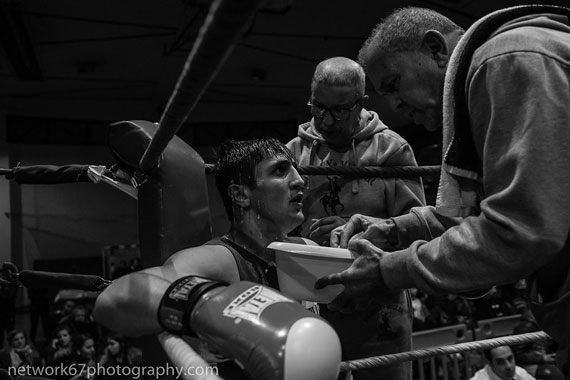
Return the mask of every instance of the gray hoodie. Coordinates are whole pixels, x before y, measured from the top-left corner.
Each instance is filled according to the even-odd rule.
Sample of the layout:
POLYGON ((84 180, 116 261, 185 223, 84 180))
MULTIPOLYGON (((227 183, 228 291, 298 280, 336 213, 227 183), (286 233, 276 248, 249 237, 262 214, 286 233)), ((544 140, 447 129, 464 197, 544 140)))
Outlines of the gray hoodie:
MULTIPOLYGON (((347 219, 356 213, 385 218, 406 213, 413 207, 424 205, 425 200, 421 178, 413 180, 389 178, 383 179, 377 178, 355 179, 334 175, 335 176, 313 176, 305 178, 307 186, 305 193, 304 206, 305 222, 303 226, 303 236, 307 235, 311 219, 320 218, 331 215, 337 215, 347 219)), ((297 158, 300 166, 416 166, 415 157, 409 144, 400 136, 385 125, 375 112, 362 109, 360 116, 360 126, 353 135, 347 150, 341 152, 331 149, 314 126, 314 119, 299 126, 298 136, 290 141, 287 146, 297 158)))

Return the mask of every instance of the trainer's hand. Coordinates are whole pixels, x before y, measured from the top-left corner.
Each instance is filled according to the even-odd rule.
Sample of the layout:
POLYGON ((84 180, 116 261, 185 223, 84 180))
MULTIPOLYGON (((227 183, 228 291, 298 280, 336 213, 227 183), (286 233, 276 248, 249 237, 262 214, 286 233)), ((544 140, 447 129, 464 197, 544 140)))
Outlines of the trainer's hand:
POLYGON ((354 214, 344 226, 341 226, 332 231, 330 239, 330 246, 333 247, 347 248, 352 249, 351 244, 357 241, 364 239, 369 241, 376 246, 382 249, 394 248, 397 244, 397 231, 396 226, 392 219, 383 219, 366 216, 359 214, 354 214))
POLYGON ((382 250, 376 247, 370 242, 366 240, 356 240, 351 246, 351 250, 355 258, 353 264, 343 272, 331 274, 320 278, 315 284, 315 289, 321 289, 328 285, 337 284, 343 284, 345 287, 344 291, 340 294, 328 305, 329 309, 339 311, 346 313, 368 310, 379 305, 383 301, 387 301, 392 294, 384 282, 380 267, 380 259, 386 254, 382 250))
POLYGON ((311 224, 310 229, 309 238, 314 241, 321 245, 328 245, 330 239, 331 233, 334 229, 345 224, 346 222, 344 219, 338 216, 328 216, 323 218, 317 219, 311 224))

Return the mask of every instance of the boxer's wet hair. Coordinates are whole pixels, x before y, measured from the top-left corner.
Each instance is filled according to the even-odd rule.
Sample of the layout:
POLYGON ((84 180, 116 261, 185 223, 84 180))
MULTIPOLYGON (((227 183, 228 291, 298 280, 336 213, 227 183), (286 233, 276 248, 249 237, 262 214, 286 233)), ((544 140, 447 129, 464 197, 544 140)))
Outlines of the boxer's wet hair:
POLYGON ((366 71, 367 65, 376 57, 383 54, 388 54, 398 52, 416 51, 420 49, 425 32, 429 30, 435 30, 445 35, 457 31, 463 33, 464 29, 445 16, 431 9, 414 7, 405 7, 396 10, 389 15, 376 25, 358 53, 358 63, 363 66, 366 71))
POLYGON ((277 139, 271 138, 262 138, 260 139, 239 141, 233 140, 227 140, 222 142, 218 150, 218 159, 214 170, 217 188, 220 194, 230 221, 233 221, 233 203, 228 193, 228 189, 230 185, 235 184, 245 185, 252 189, 256 187, 255 169, 259 163, 265 159, 277 158, 283 157, 290 161, 294 167, 297 167, 297 161, 295 157, 285 145, 277 139))

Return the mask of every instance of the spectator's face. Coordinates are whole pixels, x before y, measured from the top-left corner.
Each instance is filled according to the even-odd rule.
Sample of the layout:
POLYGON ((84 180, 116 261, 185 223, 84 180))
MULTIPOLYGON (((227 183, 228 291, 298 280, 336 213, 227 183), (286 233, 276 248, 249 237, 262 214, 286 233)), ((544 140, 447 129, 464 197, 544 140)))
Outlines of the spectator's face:
POLYGON ((345 147, 350 143, 350 139, 353 133, 358 127, 360 112, 362 108, 361 103, 361 97, 357 95, 356 90, 353 86, 332 86, 320 83, 313 85, 312 91, 311 102, 316 109, 341 109, 350 110, 349 117, 345 120, 336 120, 330 111, 325 112, 324 117, 314 117, 314 124, 317 130, 329 145, 345 147))
POLYGON ((66 314, 70 312, 75 307, 75 303, 73 301, 69 300, 65 301, 62 308, 63 310, 66 314))
POLYGON ((107 344, 109 351, 109 353, 114 356, 114 355, 118 355, 120 351, 120 343, 113 339, 108 338, 110 339, 107 340, 107 344))
POLYGON ((66 347, 70 344, 71 340, 71 336, 68 330, 67 329, 63 329, 57 332, 57 338, 61 346, 66 347))
POLYGON ((302 203, 303 195, 302 190, 305 183, 297 171, 285 157, 276 157, 278 158, 265 159, 258 164, 255 171, 256 185, 255 189, 249 189, 250 195, 250 207, 266 232, 289 232, 303 221, 302 203))
POLYGON ((26 345, 26 339, 24 334, 20 332, 16 334, 15 334, 11 341, 11 344, 12 348, 19 349, 21 349, 25 347, 26 345))
POLYGON ((442 118, 443 88, 445 72, 445 67, 440 67, 436 61, 426 54, 419 52, 400 52, 381 55, 366 62, 367 73, 377 93, 386 98, 392 110, 403 115, 415 124, 422 125, 430 132, 441 128, 442 118))
POLYGON ((85 310, 81 309, 75 309, 73 313, 73 317, 74 321, 79 323, 83 323, 86 321, 85 310))
POLYGON ((504 380, 510 380, 514 378, 516 366, 514 356, 510 347, 506 346, 501 346, 491 350, 491 361, 490 366, 494 373, 499 377, 504 380))
POLYGON ((81 355, 85 358, 94 358, 95 356, 95 347, 93 339, 88 339, 86 340, 85 340, 81 348, 81 355))

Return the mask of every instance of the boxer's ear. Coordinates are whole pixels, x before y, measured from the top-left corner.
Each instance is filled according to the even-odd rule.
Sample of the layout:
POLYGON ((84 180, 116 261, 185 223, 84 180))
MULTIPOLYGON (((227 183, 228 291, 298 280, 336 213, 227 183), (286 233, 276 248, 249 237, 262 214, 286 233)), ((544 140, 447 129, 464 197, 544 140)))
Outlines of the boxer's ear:
POLYGON ((248 207, 250 203, 250 199, 249 194, 245 185, 231 184, 228 188, 228 194, 233 203, 243 208, 248 207))

